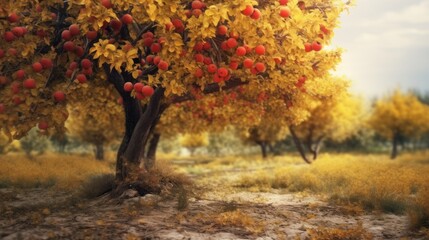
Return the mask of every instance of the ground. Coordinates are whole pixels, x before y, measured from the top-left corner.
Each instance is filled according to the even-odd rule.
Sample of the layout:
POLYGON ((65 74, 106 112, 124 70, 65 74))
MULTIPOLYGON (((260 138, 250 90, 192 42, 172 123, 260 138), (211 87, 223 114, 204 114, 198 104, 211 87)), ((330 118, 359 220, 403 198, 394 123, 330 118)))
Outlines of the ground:
POLYGON ((241 168, 236 165, 229 165, 227 161, 223 160, 225 168, 208 167, 210 160, 195 163, 189 160, 172 161, 194 179, 194 187, 187 191, 177 191, 174 196, 164 197, 153 195, 142 197, 133 197, 131 191, 129 198, 111 199, 105 196, 90 200, 82 200, 70 191, 53 188, 21 188, 7 187, 0 189, 0 239, 188 239, 428 239, 429 235, 423 230, 409 230, 408 216, 383 213, 379 211, 366 211, 351 205, 339 205, 329 200, 324 195, 307 192, 291 192, 284 189, 272 189, 264 191, 240 187, 236 184, 242 180, 244 174, 251 174, 262 169, 241 168))

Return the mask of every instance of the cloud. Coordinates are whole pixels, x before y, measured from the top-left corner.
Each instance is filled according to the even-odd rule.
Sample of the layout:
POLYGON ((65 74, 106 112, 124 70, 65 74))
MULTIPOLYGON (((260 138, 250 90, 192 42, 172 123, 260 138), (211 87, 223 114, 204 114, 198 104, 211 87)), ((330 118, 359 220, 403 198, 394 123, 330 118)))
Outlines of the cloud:
POLYGON ((389 26, 394 27, 398 25, 419 24, 429 24, 429 1, 425 0, 402 9, 398 9, 397 11, 391 11, 384 14, 378 19, 374 19, 363 21, 360 25, 367 27, 372 27, 389 26))
POLYGON ((429 47, 429 43, 427 40, 429 37, 429 29, 409 28, 397 28, 399 29, 386 30, 382 32, 374 33, 369 33, 367 32, 360 35, 355 39, 356 44, 363 45, 367 47, 395 48, 423 47, 429 47))

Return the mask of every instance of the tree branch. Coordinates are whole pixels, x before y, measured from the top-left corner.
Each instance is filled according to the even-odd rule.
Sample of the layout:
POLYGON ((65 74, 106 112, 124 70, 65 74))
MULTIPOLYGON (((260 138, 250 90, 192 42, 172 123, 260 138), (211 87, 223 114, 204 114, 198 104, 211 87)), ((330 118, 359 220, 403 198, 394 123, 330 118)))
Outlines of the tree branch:
MULTIPOLYGON (((204 94, 210 94, 218 92, 223 90, 227 90, 232 89, 239 86, 248 84, 249 82, 236 78, 232 79, 228 80, 230 81, 225 82, 225 85, 221 87, 219 84, 215 83, 210 84, 206 86, 202 92, 204 94)), ((169 103, 178 103, 187 101, 191 100, 195 100, 195 96, 190 93, 188 93, 182 96, 173 96, 169 103)))

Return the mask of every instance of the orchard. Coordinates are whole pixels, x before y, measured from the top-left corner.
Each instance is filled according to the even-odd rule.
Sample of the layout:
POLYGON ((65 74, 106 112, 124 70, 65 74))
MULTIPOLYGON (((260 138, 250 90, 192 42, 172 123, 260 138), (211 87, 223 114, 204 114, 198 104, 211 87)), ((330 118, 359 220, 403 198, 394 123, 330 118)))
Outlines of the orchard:
MULTIPOLYGON (((0 0, 0 130, 11 139, 19 139, 34 127, 38 127, 42 133, 47 135, 65 131, 64 125, 69 115, 67 105, 73 105, 73 99, 83 102, 105 99, 96 88, 98 80, 106 81, 117 93, 123 106, 124 122, 124 136, 117 155, 116 176, 116 192, 120 193, 128 187, 138 188, 138 183, 133 182, 133 176, 140 171, 140 163, 144 160, 151 142, 156 142, 155 127, 166 110, 172 105, 203 101, 208 93, 221 98, 226 93, 239 91, 243 99, 253 99, 257 109, 263 107, 265 101, 272 100, 284 101, 284 106, 306 104, 299 100, 311 96, 316 96, 325 88, 323 82, 316 88, 307 89, 306 85, 327 75, 340 60, 340 50, 323 48, 331 42, 340 14, 350 4, 339 0, 287 1, 283 0, 187 1, 170 0, 158 1, 75 0, 65 1, 19 1, 13 2, 0 0)), ((232 119, 238 106, 232 104, 227 119, 232 119)), ((111 111, 107 104, 93 111, 111 111)), ((288 113, 299 117, 300 112, 292 109, 288 113)), ((248 121, 235 116, 235 121, 248 121)))

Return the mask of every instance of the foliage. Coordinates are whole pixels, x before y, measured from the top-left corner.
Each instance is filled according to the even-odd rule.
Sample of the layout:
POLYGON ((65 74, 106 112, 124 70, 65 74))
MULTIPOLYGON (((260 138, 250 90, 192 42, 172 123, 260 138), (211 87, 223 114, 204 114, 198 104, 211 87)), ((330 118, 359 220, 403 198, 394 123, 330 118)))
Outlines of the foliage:
POLYGON ((39 155, 44 153, 47 149, 49 144, 49 142, 46 136, 40 136, 40 132, 35 129, 32 129, 26 136, 20 140, 20 144, 21 148, 26 154, 28 157, 32 157, 32 153, 33 151, 37 151, 39 155))
POLYGON ((206 133, 202 133, 198 134, 186 134, 182 136, 181 135, 180 142, 181 146, 182 146, 188 149, 191 153, 192 156, 193 154, 196 149, 197 148, 205 146, 207 146, 209 142, 208 139, 208 134, 206 133))
MULTIPOLYGON (((224 86, 230 77, 248 82, 247 91, 254 95, 263 92, 280 92, 291 100, 302 92, 294 86, 299 76, 305 75, 310 81, 327 73, 340 59, 340 50, 305 51, 305 43, 311 43, 315 46, 329 44, 332 37, 331 31, 337 26, 339 14, 347 7, 341 0, 314 1, 303 10, 293 0, 288 6, 291 17, 286 18, 279 15, 280 7, 278 1, 258 2, 254 0, 220 1, 208 1, 200 15, 188 16, 190 3, 176 0, 156 1, 107 1, 112 6, 105 6, 97 1, 75 0, 71 1, 37 1, 2 2, 0 12, 3 17, 0 22, 0 35, 5 37, 0 40, 0 47, 5 57, 0 58, 2 84, 0 101, 5 110, 0 115, 1 129, 18 139, 41 121, 50 130, 64 131, 63 124, 67 117, 66 102, 52 99, 54 92, 59 91, 78 96, 84 92, 97 93, 85 81, 103 78, 103 66, 121 73, 131 73, 133 83, 142 82, 150 86, 164 88, 171 101, 178 95, 186 95, 192 90, 203 89, 214 81, 204 64, 194 60, 198 53, 209 59, 218 67, 227 69, 228 78, 221 78, 219 85, 224 86), (256 61, 252 69, 228 67, 231 62, 236 62, 240 65, 246 57, 256 61), (254 19, 242 13, 243 9, 253 5, 262 16, 254 19), (247 56, 236 56, 235 42, 252 50, 247 56), (156 56, 160 57, 163 67, 152 64, 150 59, 156 56), (218 29, 222 24, 228 28, 226 36, 219 34, 218 29), (260 45, 264 46, 266 54, 253 50, 260 45), (24 80, 33 79, 23 85, 20 69, 24 71, 24 80), (202 77, 197 77, 193 74, 199 69, 203 71, 202 77), (83 60, 90 60, 88 64, 75 67, 83 60), (150 37, 153 44, 146 44, 150 37), (208 46, 199 51, 200 46, 208 46)), ((134 90, 132 95, 140 98, 142 94, 134 90)))
POLYGON ((389 96, 379 100, 375 104, 371 118, 369 120, 369 124, 378 134, 387 139, 391 140, 397 134, 403 137, 412 138, 419 138, 424 133, 429 130, 429 107, 420 102, 412 93, 404 94, 398 90, 389 96))
POLYGON ((69 112, 70 112, 70 117, 66 124, 67 129, 70 131, 70 135, 83 141, 97 146, 111 143, 115 141, 119 141, 121 136, 123 135, 123 128, 124 116, 121 104, 117 102, 117 98, 112 87, 101 81, 94 81, 89 84, 94 91, 97 92, 97 96, 90 92, 86 92, 77 99, 70 99, 71 105, 69 112), (86 101, 82 101, 81 98, 86 99, 86 101), (109 110, 105 110, 106 107, 109 110))
POLYGON ((298 136, 304 140, 309 138, 313 140, 320 139, 330 139, 337 142, 343 141, 352 135, 356 134, 361 127, 361 125, 363 118, 363 113, 362 100, 356 97, 345 94, 339 94, 331 98, 326 100, 311 111, 310 117, 302 123, 298 125, 296 129, 298 136))

